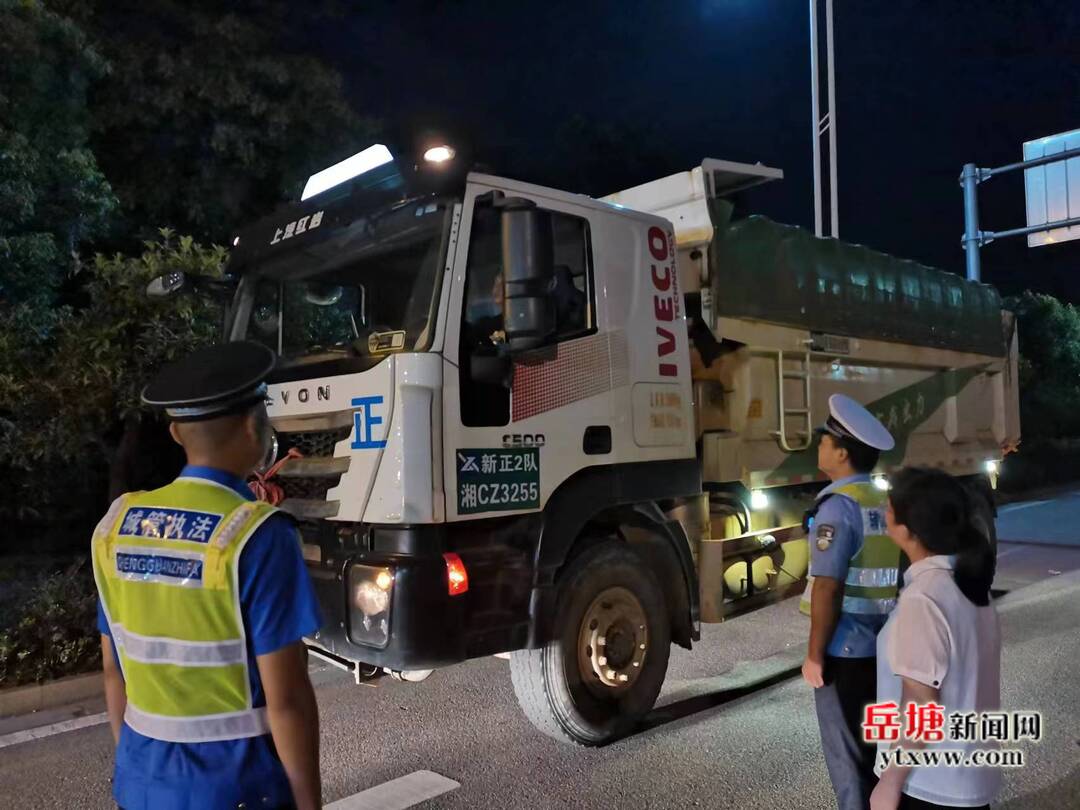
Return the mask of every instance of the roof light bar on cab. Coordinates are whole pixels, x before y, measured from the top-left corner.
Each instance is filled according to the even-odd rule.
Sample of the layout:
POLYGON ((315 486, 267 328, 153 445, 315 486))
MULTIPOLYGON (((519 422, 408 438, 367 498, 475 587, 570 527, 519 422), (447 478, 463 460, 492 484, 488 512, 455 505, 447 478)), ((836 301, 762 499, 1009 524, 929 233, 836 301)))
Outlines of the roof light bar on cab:
POLYGON ((388 148, 381 144, 376 144, 360 152, 311 176, 306 184, 301 197, 302 201, 392 161, 393 157, 388 148))

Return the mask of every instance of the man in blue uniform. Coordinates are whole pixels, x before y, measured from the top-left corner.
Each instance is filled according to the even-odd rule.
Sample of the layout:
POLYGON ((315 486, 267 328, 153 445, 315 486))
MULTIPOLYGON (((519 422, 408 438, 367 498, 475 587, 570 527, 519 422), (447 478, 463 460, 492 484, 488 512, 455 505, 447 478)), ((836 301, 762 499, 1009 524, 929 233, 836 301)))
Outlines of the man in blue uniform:
POLYGON ((885 532, 885 493, 873 486, 870 476, 882 451, 893 449, 894 439, 874 416, 852 399, 839 394, 830 397, 830 418, 819 430, 818 466, 831 480, 806 518, 811 552, 811 583, 800 609, 812 616, 808 650, 802 669, 804 679, 813 687, 824 755, 840 810, 860 810, 867 807, 874 784, 874 748, 865 742, 861 727, 865 706, 876 699, 876 638, 896 600, 899 552, 885 532))
POLYGON ((317 708, 302 640, 321 626, 316 601, 303 560, 297 531, 290 517, 255 499, 244 481, 267 452, 271 433, 265 408, 266 380, 275 363, 273 352, 255 343, 232 343, 196 352, 164 369, 143 393, 144 403, 166 409, 172 436, 185 450, 188 463, 176 481, 160 489, 118 497, 94 533, 93 548, 108 711, 117 746, 113 796, 124 810, 321 807, 317 708))

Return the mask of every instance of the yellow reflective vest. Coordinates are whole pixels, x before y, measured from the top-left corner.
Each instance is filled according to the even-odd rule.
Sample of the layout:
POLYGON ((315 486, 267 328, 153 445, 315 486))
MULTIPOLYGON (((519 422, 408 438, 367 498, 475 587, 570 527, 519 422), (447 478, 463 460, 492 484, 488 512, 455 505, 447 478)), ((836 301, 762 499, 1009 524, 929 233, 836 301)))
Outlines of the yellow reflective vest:
MULTIPOLYGON (((867 615, 887 615, 895 605, 898 592, 898 577, 900 558, 900 549, 886 533, 885 510, 887 495, 869 482, 856 482, 839 487, 832 492, 851 498, 859 505, 863 526, 863 543, 850 560, 843 592, 842 613, 867 615)), ((800 611, 809 615, 812 580, 811 576, 800 603, 800 611)))
POLYGON ((238 582, 238 563, 242 549, 260 525, 277 510, 266 503, 246 500, 228 487, 203 479, 182 477, 158 490, 128 494, 117 499, 96 529, 92 541, 93 568, 99 594, 126 684, 125 724, 144 736, 170 742, 207 742, 257 736, 270 732, 265 708, 253 708, 238 582))

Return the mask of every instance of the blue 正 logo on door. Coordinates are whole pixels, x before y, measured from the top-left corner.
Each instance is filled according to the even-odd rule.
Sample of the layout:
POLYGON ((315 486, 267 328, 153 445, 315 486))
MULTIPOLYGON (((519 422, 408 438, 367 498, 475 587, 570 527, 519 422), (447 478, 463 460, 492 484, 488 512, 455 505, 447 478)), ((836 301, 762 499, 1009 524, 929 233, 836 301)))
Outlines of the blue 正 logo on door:
POLYGON ((374 435, 375 426, 384 424, 383 418, 375 413, 376 406, 380 409, 384 402, 384 397, 380 395, 354 398, 350 401, 352 406, 357 409, 354 413, 354 429, 353 440, 351 444, 351 449, 377 449, 385 447, 386 439, 376 439, 374 435))

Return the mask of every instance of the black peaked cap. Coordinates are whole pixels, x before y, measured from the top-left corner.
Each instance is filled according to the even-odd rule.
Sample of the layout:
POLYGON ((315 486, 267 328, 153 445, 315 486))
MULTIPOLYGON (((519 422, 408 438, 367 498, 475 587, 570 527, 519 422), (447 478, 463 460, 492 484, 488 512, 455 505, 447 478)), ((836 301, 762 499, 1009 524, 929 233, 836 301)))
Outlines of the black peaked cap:
POLYGON ((265 381, 275 366, 277 356, 268 347, 249 341, 239 341, 200 349, 164 367, 142 391, 142 400, 146 405, 165 409, 168 415, 177 421, 194 421, 218 417, 250 405, 263 398, 266 392, 265 381))

